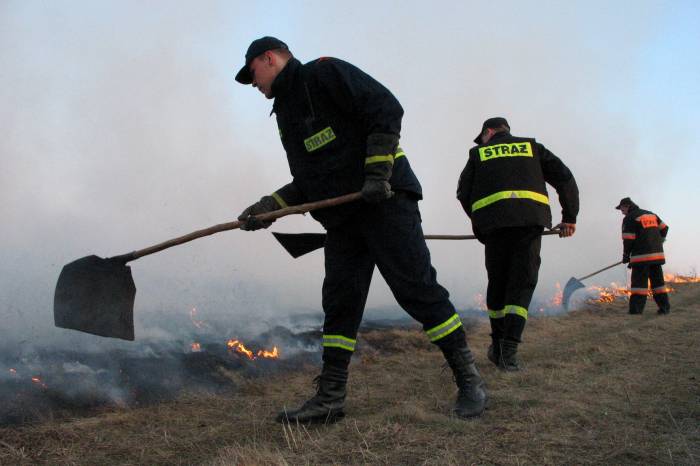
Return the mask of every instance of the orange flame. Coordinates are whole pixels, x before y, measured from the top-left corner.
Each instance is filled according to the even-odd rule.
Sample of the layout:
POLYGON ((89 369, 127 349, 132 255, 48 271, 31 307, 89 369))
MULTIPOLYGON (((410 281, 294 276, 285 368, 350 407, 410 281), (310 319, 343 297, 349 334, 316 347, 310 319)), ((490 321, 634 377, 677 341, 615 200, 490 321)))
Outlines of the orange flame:
POLYGON ((700 277, 697 277, 694 273, 691 275, 684 275, 674 274, 668 273, 670 274, 664 274, 664 279, 666 283, 700 283, 700 277))
POLYGON ((247 349, 243 343, 238 340, 230 339, 227 343, 228 348, 232 349, 239 353, 244 355, 250 359, 255 359, 255 355, 251 350, 247 349))
POLYGON ((34 383, 39 385, 43 388, 48 388, 44 383, 39 377, 33 376, 35 377, 31 377, 31 381, 34 383))
POLYGON ((265 358, 272 358, 274 359, 279 358, 279 354, 278 349, 275 345, 272 351, 263 350, 259 350, 257 354, 257 356, 265 358))
POLYGON ((190 345, 192 353, 193 352, 199 352, 201 351, 201 347, 200 343, 196 342, 194 342, 190 345))

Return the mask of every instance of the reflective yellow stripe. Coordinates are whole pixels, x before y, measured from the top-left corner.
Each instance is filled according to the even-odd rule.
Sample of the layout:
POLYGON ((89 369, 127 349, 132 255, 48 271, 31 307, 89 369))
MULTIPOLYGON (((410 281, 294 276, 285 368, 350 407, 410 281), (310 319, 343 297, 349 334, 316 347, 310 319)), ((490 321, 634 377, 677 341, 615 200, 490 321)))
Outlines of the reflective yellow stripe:
POLYGON ((283 199, 277 192, 273 192, 271 196, 275 199, 280 206, 281 208, 285 208, 289 206, 287 204, 283 199))
POLYGON ((481 161, 484 162, 494 158, 522 156, 529 157, 533 157, 533 150, 530 142, 520 142, 518 143, 512 143, 492 145, 479 148, 479 156, 481 161))
POLYGON ((350 351, 354 351, 356 344, 356 340, 345 337, 341 335, 323 335, 323 347, 335 347, 344 349, 350 351))
POLYGON ((505 314, 515 314, 520 316, 527 320, 528 317, 528 309, 521 306, 513 305, 507 305, 504 310, 505 314))
POLYGON ((521 190, 515 190, 511 191, 504 191, 495 193, 476 201, 472 205, 472 212, 496 202, 506 199, 528 199, 548 205, 549 204, 547 196, 533 191, 521 190))
POLYGON ((304 144, 306 148, 307 152, 312 152, 320 148, 334 140, 336 137, 331 127, 329 126, 315 134, 304 140, 304 144))
POLYGON ((433 328, 426 330, 426 334, 427 334, 431 342, 433 342, 445 337, 454 331, 462 325, 459 315, 456 313, 446 321, 433 328))
POLYGON ((391 154, 387 155, 378 155, 370 156, 365 158, 365 165, 376 163, 391 162, 393 165, 394 158, 395 157, 391 154))
POLYGON ((399 146, 397 149, 396 155, 395 153, 394 159, 396 159, 400 157, 405 157, 405 153, 399 146))
POLYGON ((504 318, 505 316, 505 310, 503 309, 501 310, 488 310, 489 318, 494 319, 504 318))

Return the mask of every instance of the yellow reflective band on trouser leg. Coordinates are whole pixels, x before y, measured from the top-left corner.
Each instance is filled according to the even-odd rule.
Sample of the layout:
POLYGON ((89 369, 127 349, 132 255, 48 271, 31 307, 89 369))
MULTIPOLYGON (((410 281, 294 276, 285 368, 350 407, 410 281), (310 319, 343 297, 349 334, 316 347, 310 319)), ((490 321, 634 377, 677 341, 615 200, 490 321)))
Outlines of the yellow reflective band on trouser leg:
POLYGON ((488 312, 489 318, 494 319, 504 318, 505 316, 505 309, 497 310, 490 310, 489 308, 488 312))
POLYGON ((277 192, 273 192, 271 196, 273 197, 280 206, 281 208, 285 208, 289 206, 287 204, 284 200, 277 192))
POLYGON ((478 200, 472 204, 472 212, 499 201, 507 199, 527 199, 549 205, 548 198, 547 196, 533 191, 521 190, 513 190, 509 191, 503 191, 495 193, 478 200))
POLYGON ((504 310, 504 314, 515 314, 520 316, 527 320, 528 316, 528 309, 521 306, 513 305, 507 305, 504 310))
POLYGON ((397 159, 401 157, 405 157, 406 154, 405 153, 401 148, 402 147, 398 147, 397 150, 396 154, 394 155, 394 159, 397 159))
POLYGON ((433 328, 426 330, 426 333, 432 343, 438 340, 443 338, 453 332, 462 325, 459 315, 456 312, 454 315, 444 322, 433 328))
POLYGON ((349 351, 354 352, 356 344, 356 340, 345 337, 341 335, 327 335, 323 334, 323 347, 332 347, 344 349, 349 351))
POLYGON ((375 163, 380 163, 389 162, 393 164, 394 159, 394 155, 390 154, 388 155, 375 155, 366 157, 365 160, 364 165, 369 165, 375 163))

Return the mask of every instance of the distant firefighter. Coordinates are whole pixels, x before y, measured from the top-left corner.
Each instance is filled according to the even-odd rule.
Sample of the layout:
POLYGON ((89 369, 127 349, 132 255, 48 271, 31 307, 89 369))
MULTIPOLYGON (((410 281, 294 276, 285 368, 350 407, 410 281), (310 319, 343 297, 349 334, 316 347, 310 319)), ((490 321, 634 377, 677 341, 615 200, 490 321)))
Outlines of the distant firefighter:
POLYGON ((560 159, 533 138, 511 136, 509 125, 505 118, 497 117, 486 120, 474 141, 477 145, 469 151, 468 161, 460 177, 457 196, 472 223, 474 233, 485 246, 485 255, 488 283, 486 298, 492 333, 492 342, 488 350, 488 359, 502 370, 511 371, 520 370, 516 355, 528 315, 528 310, 537 282, 540 263, 541 235, 545 227, 551 228, 552 219, 546 187, 547 182, 557 191, 562 209, 562 220, 559 224, 560 236, 568 237, 574 235, 579 207, 578 187, 572 173, 560 159))
POLYGON ((663 246, 669 227, 654 213, 640 208, 628 196, 621 200, 616 208, 625 216, 622 223, 623 255, 622 261, 632 269, 631 280, 631 294, 629 302, 629 314, 641 314, 646 304, 649 282, 650 280, 653 297, 658 307, 657 313, 662 314, 670 314, 670 304, 663 274, 662 266, 665 262, 665 256, 663 246))

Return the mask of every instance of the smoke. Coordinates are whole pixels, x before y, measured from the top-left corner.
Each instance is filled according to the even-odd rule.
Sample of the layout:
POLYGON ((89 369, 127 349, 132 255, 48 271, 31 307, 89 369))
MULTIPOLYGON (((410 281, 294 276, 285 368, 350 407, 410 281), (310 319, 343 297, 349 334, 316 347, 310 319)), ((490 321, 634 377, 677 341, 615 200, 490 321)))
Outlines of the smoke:
MULTIPOLYGON (((619 215, 612 207, 624 195, 657 212, 672 227, 667 248, 671 266, 682 272, 698 264, 697 253, 683 233, 699 227, 682 206, 698 191, 686 171, 690 156, 675 148, 661 164, 658 153, 670 137, 677 148, 697 145, 696 135, 681 130, 693 115, 689 109, 682 123, 665 119, 672 105, 695 105, 699 96, 689 88, 665 89, 663 98, 653 86, 669 77, 657 70, 653 81, 648 71, 660 63, 673 72, 676 83, 696 82, 697 68, 679 69, 683 49, 663 34, 693 6, 681 4, 667 10, 654 2, 637 2, 634 9, 597 2, 574 5, 553 2, 481 4, 369 2, 347 6, 316 2, 260 8, 245 2, 208 2, 205 7, 184 2, 53 3, 8 1, 0 4, 0 158, 0 211, 2 239, 0 246, 0 339, 103 346, 102 340, 52 328, 52 307, 54 284, 63 264, 92 253, 104 257, 121 254, 233 218, 249 204, 290 180, 269 102, 252 89, 232 81, 249 41, 266 34, 281 36, 302 61, 328 54, 356 63, 388 86, 406 108, 401 142, 426 192, 421 208, 426 233, 466 233, 471 227, 455 199, 456 183, 472 139, 487 116, 506 115, 515 134, 535 136, 570 166, 582 190, 579 230, 573 239, 544 238, 539 300, 554 293, 554 285, 612 263, 620 258, 619 215)), ((319 310, 324 261, 320 252, 292 261, 267 232, 247 233, 234 230, 140 259, 131 264, 137 288, 137 335, 178 339, 165 322, 186 318, 193 307, 206 319, 265 332, 289 314, 319 310)), ((486 288, 482 246, 475 242, 429 244, 438 277, 460 309, 473 307, 474 295, 486 288)), ((369 307, 395 306, 390 292, 377 273, 369 299, 369 307)), ((287 232, 321 231, 309 217, 279 220, 274 229, 287 232)), ((599 279, 623 281, 625 271, 617 268, 599 279)), ((698 43, 692 33, 683 43, 698 43)))

